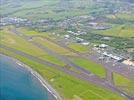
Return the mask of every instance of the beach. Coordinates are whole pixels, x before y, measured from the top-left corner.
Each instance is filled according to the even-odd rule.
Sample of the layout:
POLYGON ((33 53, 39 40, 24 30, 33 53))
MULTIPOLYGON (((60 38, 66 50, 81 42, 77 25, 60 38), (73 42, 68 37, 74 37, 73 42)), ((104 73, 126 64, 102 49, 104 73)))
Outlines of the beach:
POLYGON ((32 76, 33 75, 37 80, 38 78, 38 80, 45 89, 47 89, 48 92, 57 100, 62 100, 62 99, 55 89, 53 89, 51 85, 50 85, 45 81, 41 75, 31 68, 25 64, 18 60, 13 58, 14 57, 10 57, 6 55, 0 54, 0 56, 5 56, 12 60, 14 62, 22 68, 24 68, 30 72, 32 76))

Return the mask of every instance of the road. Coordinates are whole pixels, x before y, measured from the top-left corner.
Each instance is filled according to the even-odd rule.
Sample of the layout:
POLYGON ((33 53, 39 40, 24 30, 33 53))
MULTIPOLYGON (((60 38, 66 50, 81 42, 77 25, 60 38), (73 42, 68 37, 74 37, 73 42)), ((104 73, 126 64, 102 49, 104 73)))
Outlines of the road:
POLYGON ((130 66, 124 64, 119 62, 115 62, 115 60, 109 59, 111 60, 104 59, 106 60, 101 60, 97 59, 101 56, 101 54, 94 52, 96 53, 93 53, 85 56, 88 56, 86 57, 96 62, 97 63, 101 64, 108 70, 113 71, 111 72, 116 72, 124 76, 125 77, 126 77, 131 80, 134 80, 134 70, 130 70, 129 68, 130 66))

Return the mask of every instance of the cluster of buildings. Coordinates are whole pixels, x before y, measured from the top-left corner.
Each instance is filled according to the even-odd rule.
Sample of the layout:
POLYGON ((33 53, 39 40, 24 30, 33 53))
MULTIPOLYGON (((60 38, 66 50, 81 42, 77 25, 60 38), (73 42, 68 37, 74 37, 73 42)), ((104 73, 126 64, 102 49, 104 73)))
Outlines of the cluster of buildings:
POLYGON ((99 45, 94 45, 95 49, 93 50, 97 50, 98 53, 101 54, 101 57, 99 57, 99 60, 104 60, 102 59, 109 58, 115 60, 117 62, 123 63, 123 64, 131 66, 134 66, 134 61, 131 61, 129 57, 130 57, 130 54, 122 53, 121 52, 123 51, 119 50, 121 51, 118 51, 106 44, 101 44, 99 45), (116 50, 116 54, 115 52, 116 50))
POLYGON ((28 19, 17 17, 0 17, 0 25, 2 26, 14 24, 22 24, 31 23, 28 19))
POLYGON ((92 29, 103 30, 110 29, 111 27, 112 26, 106 25, 103 23, 91 22, 88 23, 88 24, 92 29))
POLYGON ((123 63, 130 66, 134 66, 134 62, 129 59, 128 60, 124 60, 123 63))
POLYGON ((68 31, 67 32, 77 36, 79 35, 83 35, 88 34, 86 32, 76 31, 78 32, 68 31))
POLYGON ((101 30, 106 29, 110 28, 110 27, 106 25, 101 23, 99 24, 100 23, 95 21, 97 21, 97 18, 92 16, 83 15, 83 16, 70 17, 63 19, 65 20, 60 20, 56 21, 50 18, 42 19, 41 19, 34 21, 34 22, 28 19, 19 17, 7 17, 1 16, 0 19, 1 19, 0 22, 0 26, 10 25, 14 24, 12 25, 21 26, 28 26, 32 28, 36 28, 42 30, 47 30, 45 31, 56 28, 60 28, 66 30, 67 32, 77 36, 80 35, 88 34, 86 33, 89 32, 90 29, 96 29, 98 30, 103 29, 101 30))
POLYGON ((105 52, 101 53, 105 56, 106 56, 119 62, 125 61, 124 60, 124 58, 116 55, 114 54, 109 53, 105 52))
MULTIPOLYGON (((106 25, 97 23, 98 22, 94 22, 92 21, 96 19, 94 18, 92 18, 88 16, 79 16, 71 18, 65 20, 62 24, 65 25, 66 28, 66 25, 69 31, 66 32, 69 34, 64 35, 64 39, 68 40, 72 37, 75 42, 86 46, 90 44, 89 42, 79 37, 81 35, 85 35, 87 34, 87 30, 85 30, 83 31, 80 27, 79 30, 77 30, 73 31, 68 28, 68 26, 76 22, 80 22, 80 23, 87 20, 87 23, 85 21, 85 25, 86 23, 91 28, 102 30, 107 29, 112 27, 106 25)), ((20 25, 24 25, 26 26, 37 27, 35 26, 39 27, 46 28, 48 29, 57 26, 55 25, 60 23, 59 22, 55 23, 53 20, 49 19, 43 19, 39 20, 35 23, 34 23, 27 19, 18 17, 1 17, 0 24, 0 26, 11 25, 11 24, 20 25)), ((101 44, 95 47, 99 48, 99 49, 103 51, 99 52, 105 57, 108 57, 115 60, 119 62, 123 62, 125 64, 129 65, 134 66, 134 63, 131 61, 126 59, 128 59, 128 57, 127 57, 123 55, 123 56, 119 54, 113 53, 113 49, 110 49, 110 46, 106 44, 101 44)), ((111 40, 111 37, 103 37, 103 40, 111 40)), ((59 36, 59 34, 56 35, 59 36)))
MULTIPOLYGON (((75 42, 86 46, 90 44, 90 43, 83 39, 78 37, 76 37, 72 40, 75 40, 75 42)), ((71 36, 66 34, 65 36, 64 34, 64 39, 68 39, 73 38, 71 36)))

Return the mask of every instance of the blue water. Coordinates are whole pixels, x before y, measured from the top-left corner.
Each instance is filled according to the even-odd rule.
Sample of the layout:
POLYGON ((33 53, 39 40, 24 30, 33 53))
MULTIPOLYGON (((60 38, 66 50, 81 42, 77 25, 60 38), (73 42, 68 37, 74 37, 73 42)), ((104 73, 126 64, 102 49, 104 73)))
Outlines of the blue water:
POLYGON ((53 98, 47 91, 34 76, 30 75, 32 74, 24 68, 23 68, 18 65, 8 57, 4 56, 0 56, 0 100, 54 100, 53 98))

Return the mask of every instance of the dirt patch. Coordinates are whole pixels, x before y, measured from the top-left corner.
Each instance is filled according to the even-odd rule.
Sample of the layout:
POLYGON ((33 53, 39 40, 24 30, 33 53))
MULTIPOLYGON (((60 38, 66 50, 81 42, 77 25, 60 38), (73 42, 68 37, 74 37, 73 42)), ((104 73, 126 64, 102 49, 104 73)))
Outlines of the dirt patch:
POLYGON ((83 99, 76 95, 74 95, 72 100, 83 100, 83 99))

